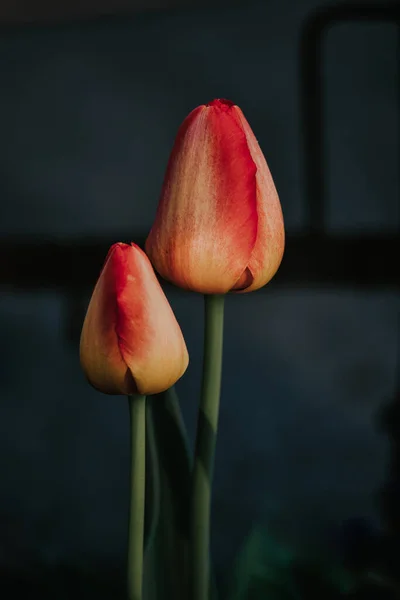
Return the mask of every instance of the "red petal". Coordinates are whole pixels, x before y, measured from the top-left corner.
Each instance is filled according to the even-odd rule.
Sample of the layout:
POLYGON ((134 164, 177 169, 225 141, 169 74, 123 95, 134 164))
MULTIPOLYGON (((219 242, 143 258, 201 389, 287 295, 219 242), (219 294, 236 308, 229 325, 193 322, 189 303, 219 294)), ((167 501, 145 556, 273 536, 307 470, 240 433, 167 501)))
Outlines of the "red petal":
POLYGON ((283 256, 285 240, 284 224, 281 206, 276 188, 266 161, 252 130, 239 107, 234 108, 246 136, 248 147, 257 169, 256 179, 257 187, 257 201, 258 225, 257 238, 248 264, 248 268, 252 275, 252 281, 248 280, 248 286, 243 291, 253 291, 267 284, 275 274, 279 267, 283 256))
POLYGON ((257 226, 256 167, 249 151, 246 138, 231 104, 221 101, 215 101, 207 106, 201 106, 191 112, 179 129, 168 165, 156 218, 146 243, 146 250, 155 267, 162 276, 179 286, 203 293, 226 293, 233 287, 247 266, 256 240, 257 226))
POLYGON ((133 376, 139 392, 145 394, 154 394, 168 389, 184 374, 188 364, 188 352, 179 325, 158 281, 148 257, 137 245, 133 244, 122 249, 125 256, 121 256, 119 269, 116 273, 116 281, 118 312, 116 328, 121 353, 133 376))
POLYGON ((118 344, 118 338, 115 330, 117 319, 117 304, 114 272, 115 258, 115 253, 120 244, 114 244, 109 251, 99 278, 93 292, 82 329, 80 345, 80 358, 82 367, 90 383, 97 389, 105 393, 113 394, 126 393, 135 393, 137 389, 130 373, 121 355, 118 344))

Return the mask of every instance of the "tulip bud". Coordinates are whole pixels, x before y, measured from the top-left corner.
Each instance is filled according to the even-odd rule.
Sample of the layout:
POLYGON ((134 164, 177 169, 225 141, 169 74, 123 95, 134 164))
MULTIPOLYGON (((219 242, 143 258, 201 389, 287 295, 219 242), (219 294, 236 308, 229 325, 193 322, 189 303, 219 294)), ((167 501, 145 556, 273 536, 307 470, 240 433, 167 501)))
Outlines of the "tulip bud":
POLYGON ((155 268, 161 276, 180 287, 207 294, 223 294, 233 290, 246 292, 256 290, 270 281, 281 263, 284 249, 284 223, 278 195, 265 159, 254 135, 240 108, 227 100, 216 100, 193 110, 183 122, 178 132, 168 164, 155 221, 146 242, 146 251, 155 268))
POLYGON ((90 302, 83 325, 80 343, 80 357, 81 365, 90 383, 99 391, 109 394, 139 394, 148 395, 164 391, 173 385, 184 373, 188 365, 188 354, 183 335, 146 254, 135 244, 116 243, 110 249, 90 302))

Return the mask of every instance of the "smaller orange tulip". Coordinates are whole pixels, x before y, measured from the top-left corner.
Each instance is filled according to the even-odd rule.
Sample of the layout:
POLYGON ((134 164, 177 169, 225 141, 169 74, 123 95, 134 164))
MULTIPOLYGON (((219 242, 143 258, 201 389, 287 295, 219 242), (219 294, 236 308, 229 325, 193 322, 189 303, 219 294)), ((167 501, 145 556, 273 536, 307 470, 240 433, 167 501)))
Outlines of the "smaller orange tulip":
POLYGON ((135 393, 146 395, 162 392, 172 386, 184 373, 188 365, 188 354, 183 335, 146 254, 135 244, 116 243, 110 249, 90 302, 84 322, 80 342, 80 357, 81 365, 89 381, 95 388, 104 393, 130 395, 135 393))
POLYGON ((223 294, 233 290, 245 292, 256 290, 269 282, 279 267, 284 251, 284 223, 278 195, 264 156, 254 135, 240 108, 229 101, 217 99, 192 111, 183 122, 178 132, 168 164, 155 221, 146 242, 146 251, 156 270, 166 279, 181 287, 207 294, 223 294))

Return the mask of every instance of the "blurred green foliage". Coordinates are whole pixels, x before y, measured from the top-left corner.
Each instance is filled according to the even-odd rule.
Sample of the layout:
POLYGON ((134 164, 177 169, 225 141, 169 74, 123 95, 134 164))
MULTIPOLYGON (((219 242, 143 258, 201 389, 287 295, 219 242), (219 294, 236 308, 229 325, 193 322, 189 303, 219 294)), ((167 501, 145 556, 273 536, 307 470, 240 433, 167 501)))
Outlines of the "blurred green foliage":
POLYGON ((400 599, 400 593, 395 584, 371 570, 354 573, 346 569, 340 564, 333 564, 331 556, 313 552, 295 550, 280 544, 262 528, 257 527, 249 535, 237 559, 228 595, 228 600, 312 600, 317 598, 321 600, 368 600, 372 597, 376 600, 391 600, 400 599))

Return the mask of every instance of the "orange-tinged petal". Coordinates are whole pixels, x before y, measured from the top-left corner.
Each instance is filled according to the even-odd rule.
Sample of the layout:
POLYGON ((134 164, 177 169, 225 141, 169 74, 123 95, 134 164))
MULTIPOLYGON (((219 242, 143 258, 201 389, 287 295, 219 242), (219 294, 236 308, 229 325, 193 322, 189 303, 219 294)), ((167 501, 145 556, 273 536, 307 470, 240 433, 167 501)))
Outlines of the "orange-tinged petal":
POLYGON ((247 267, 256 240, 258 219, 257 214, 256 165, 250 153, 246 137, 231 102, 218 100, 197 108, 185 119, 178 132, 168 165, 155 221, 146 243, 146 251, 157 271, 166 279, 181 287, 202 293, 215 294, 225 293, 230 291, 247 267))
POLYGON ((285 240, 284 223, 280 201, 271 174, 264 156, 251 128, 239 107, 235 105, 234 109, 246 136, 248 147, 256 167, 258 228, 256 241, 245 272, 239 286, 242 292, 249 292, 260 288, 268 283, 278 270, 283 256, 285 240))
POLYGON ((89 304, 81 335, 80 350, 81 365, 89 381, 97 389, 108 394, 153 394, 166 390, 182 376, 188 366, 188 354, 180 328, 145 253, 138 246, 119 243, 112 245, 89 304))

